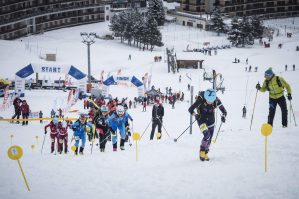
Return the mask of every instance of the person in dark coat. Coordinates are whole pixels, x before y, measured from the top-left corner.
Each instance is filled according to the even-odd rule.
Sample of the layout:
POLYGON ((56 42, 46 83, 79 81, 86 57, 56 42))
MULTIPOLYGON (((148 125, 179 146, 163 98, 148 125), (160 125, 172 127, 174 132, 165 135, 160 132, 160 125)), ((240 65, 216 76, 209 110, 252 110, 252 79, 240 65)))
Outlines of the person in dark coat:
POLYGON ((215 109, 218 107, 222 113, 221 119, 222 123, 225 123, 226 119, 227 112, 219 98, 216 95, 216 91, 213 89, 208 89, 204 92, 201 92, 194 103, 192 104, 188 110, 190 114, 191 114, 196 117, 195 118, 198 124, 200 130, 203 134, 203 136, 200 147, 200 151, 199 156, 201 161, 209 161, 209 157, 207 156, 213 135, 215 126, 215 109), (195 108, 198 111, 194 112, 195 108))
MULTIPOLYGON (((28 119, 29 115, 30 110, 29 106, 26 101, 27 100, 23 100, 22 103, 21 108, 22 118, 24 119, 28 119)), ((28 125, 28 120, 27 121, 23 121, 22 124, 23 125, 28 125)))
MULTIPOLYGON (((17 119, 19 119, 19 118, 21 114, 21 99, 18 97, 16 97, 13 102, 14 110, 15 112, 13 116, 12 117, 13 120, 16 116, 17 119)), ((21 122, 17 121, 16 123, 20 123, 21 122)))
POLYGON ((162 128, 161 130, 163 123, 162 125, 164 113, 164 108, 160 102, 158 100, 154 106, 153 105, 152 114, 152 128, 150 138, 150 140, 153 140, 155 130, 158 125, 158 131, 157 136, 156 134, 158 140, 161 139, 162 135, 162 128))

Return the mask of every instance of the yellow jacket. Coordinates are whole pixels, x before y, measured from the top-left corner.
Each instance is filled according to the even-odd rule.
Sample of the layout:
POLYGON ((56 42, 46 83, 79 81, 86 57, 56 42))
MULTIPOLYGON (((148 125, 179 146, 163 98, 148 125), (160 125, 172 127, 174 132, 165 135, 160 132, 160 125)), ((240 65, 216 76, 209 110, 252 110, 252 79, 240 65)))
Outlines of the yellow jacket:
POLYGON ((273 99, 277 99, 283 96, 284 94, 284 88, 286 89, 288 94, 291 94, 291 88, 289 84, 285 81, 283 77, 279 77, 274 75, 273 76, 267 84, 268 80, 264 80, 263 84, 260 90, 262 92, 269 91, 269 97, 273 99), (278 83, 280 80, 281 86, 278 83), (279 80, 276 79, 279 78, 279 80), (267 85, 268 83, 268 87, 267 85))

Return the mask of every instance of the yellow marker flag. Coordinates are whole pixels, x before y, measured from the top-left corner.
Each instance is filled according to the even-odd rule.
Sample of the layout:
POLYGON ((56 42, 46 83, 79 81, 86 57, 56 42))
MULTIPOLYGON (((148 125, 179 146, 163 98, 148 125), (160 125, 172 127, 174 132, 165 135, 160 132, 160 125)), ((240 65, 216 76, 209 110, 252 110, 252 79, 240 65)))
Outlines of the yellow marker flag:
POLYGON ((35 135, 36 141, 37 146, 38 144, 38 138, 40 137, 36 136, 35 135))
POLYGON ((12 144, 12 143, 14 136, 13 134, 10 135, 11 141, 11 146, 12 144))
POLYGON ((11 146, 8 150, 7 153, 9 158, 13 160, 17 160, 18 164, 20 169, 28 191, 30 191, 30 189, 26 178, 20 162, 19 160, 23 155, 23 151, 21 147, 19 146, 13 145, 15 146, 11 146))
POLYGON ((31 145, 31 149, 33 153, 34 151, 35 145, 31 145))
POLYGON ((261 127, 261 133, 265 138, 265 173, 267 172, 267 168, 268 164, 267 159, 267 138, 272 132, 272 126, 270 124, 266 123, 264 123, 261 127))
POLYGON ((132 136, 133 138, 133 139, 136 143, 136 161, 138 161, 138 140, 140 140, 140 134, 136 132, 135 133, 134 132, 132 136))

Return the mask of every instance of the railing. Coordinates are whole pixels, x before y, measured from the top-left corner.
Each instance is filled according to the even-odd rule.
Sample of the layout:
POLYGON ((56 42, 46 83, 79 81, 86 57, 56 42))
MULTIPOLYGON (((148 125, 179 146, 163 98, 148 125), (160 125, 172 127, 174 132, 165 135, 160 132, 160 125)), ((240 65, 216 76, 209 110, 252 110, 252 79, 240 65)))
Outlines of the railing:
POLYGON ((98 6, 93 6, 79 7, 75 7, 64 9, 55 9, 43 11, 39 11, 32 13, 27 13, 16 18, 5 20, 1 20, 0 25, 5 24, 6 24, 18 21, 23 20, 30 18, 46 15, 58 13, 60 13, 72 11, 88 9, 91 9, 99 7, 103 7, 103 5, 96 5, 98 6))

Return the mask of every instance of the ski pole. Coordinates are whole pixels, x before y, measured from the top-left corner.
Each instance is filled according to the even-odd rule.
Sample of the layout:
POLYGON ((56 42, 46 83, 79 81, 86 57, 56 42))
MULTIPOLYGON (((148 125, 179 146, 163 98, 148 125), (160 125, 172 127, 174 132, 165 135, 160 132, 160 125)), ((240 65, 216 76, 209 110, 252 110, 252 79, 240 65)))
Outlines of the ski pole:
POLYGON ((251 119, 250 128, 250 132, 251 130, 253 119, 255 108, 256 102, 258 91, 257 89, 256 93, 254 103, 253 111, 251 119))
POLYGON ((289 115, 290 119, 290 123, 291 125, 292 113, 291 101, 290 104, 289 111, 290 109, 289 113, 290 111, 290 117, 289 115))
POLYGON ((164 126, 161 119, 158 117, 158 119, 162 126, 168 136, 169 138, 170 136, 164 126))
POLYGON ((216 142, 218 136, 223 122, 221 121, 218 131, 216 137, 213 141, 213 143, 217 143, 216 142))
POLYGON ((140 138, 140 140, 141 140, 146 131, 150 125, 152 121, 151 119, 150 121, 146 128, 143 132, 140 138))
POLYGON ((174 142, 177 142, 178 139, 191 127, 196 120, 194 120, 191 125, 188 126, 178 137, 174 139, 174 142))
POLYGON ((294 112, 293 109, 291 101, 290 102, 291 112, 292 112, 294 120, 295 126, 297 126, 297 125, 294 112))
POLYGON ((46 134, 45 133, 44 136, 41 150, 41 155, 43 150, 46 134))

